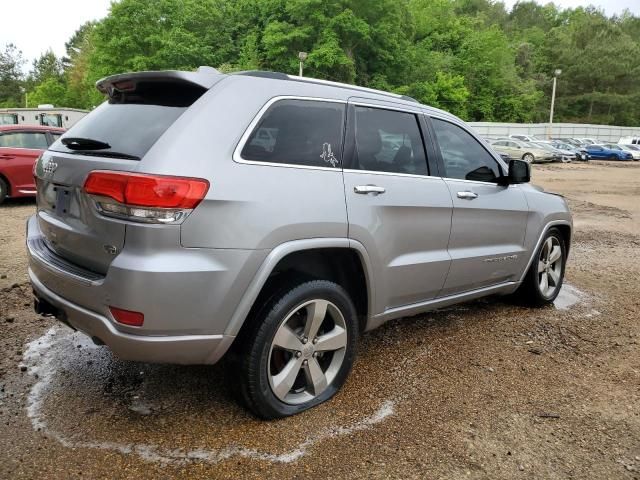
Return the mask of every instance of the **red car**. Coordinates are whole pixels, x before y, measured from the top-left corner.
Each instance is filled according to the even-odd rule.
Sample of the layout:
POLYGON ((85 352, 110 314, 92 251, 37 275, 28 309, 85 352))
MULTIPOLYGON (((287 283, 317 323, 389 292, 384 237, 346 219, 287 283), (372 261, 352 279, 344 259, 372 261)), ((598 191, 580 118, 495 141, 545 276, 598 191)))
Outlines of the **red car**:
POLYGON ((33 174, 33 167, 37 157, 66 131, 60 128, 45 126, 13 125, 0 125, 0 204, 8 197, 18 197, 35 196, 36 190, 33 174))

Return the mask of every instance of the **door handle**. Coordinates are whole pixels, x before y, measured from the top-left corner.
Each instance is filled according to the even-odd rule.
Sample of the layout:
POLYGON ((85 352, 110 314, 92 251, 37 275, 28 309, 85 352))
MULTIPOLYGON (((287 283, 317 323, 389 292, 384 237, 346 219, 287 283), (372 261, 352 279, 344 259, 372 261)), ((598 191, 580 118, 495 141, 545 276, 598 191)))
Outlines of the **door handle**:
POLYGON ((11 159, 16 158, 14 157, 16 156, 12 155, 1 154, 0 157, 2 159, 11 159))
POLYGON ((476 199, 479 195, 475 193, 470 191, 460 191, 462 192, 457 192, 457 197, 461 199, 465 199, 470 200, 476 199))
POLYGON ((354 187, 354 192, 358 194, 367 194, 371 193, 376 195, 380 194, 385 193, 386 189, 383 187, 381 187, 373 185, 360 185, 354 187))

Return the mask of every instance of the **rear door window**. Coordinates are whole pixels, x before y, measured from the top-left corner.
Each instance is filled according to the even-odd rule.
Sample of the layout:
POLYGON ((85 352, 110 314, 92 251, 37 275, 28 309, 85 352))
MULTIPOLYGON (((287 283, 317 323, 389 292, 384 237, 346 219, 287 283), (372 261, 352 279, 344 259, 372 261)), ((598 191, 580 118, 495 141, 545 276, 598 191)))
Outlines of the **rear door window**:
POLYGON ((47 149, 48 145, 46 135, 44 132, 11 132, 0 135, 0 147, 36 149, 47 149))
POLYGON ((418 117, 412 113, 361 106, 355 106, 355 150, 351 168, 362 170, 409 174, 426 175, 427 171, 426 157, 418 117))
POLYGON ((242 159, 252 161, 305 166, 339 168, 341 164, 343 129, 344 131, 345 104, 313 100, 299 100, 279 100, 269 107, 247 139, 241 151, 242 159))

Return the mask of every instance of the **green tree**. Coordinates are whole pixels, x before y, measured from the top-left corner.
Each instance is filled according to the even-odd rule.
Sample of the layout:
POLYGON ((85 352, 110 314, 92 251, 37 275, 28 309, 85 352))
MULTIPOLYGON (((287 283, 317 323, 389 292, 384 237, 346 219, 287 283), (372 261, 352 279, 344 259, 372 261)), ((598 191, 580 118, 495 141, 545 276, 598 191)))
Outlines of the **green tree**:
POLYGON ((67 90, 66 97, 67 106, 72 107, 89 109, 101 103, 103 99, 101 94, 96 91, 93 80, 89 76, 89 61, 93 53, 93 46, 92 37, 95 26, 95 22, 85 22, 74 34, 66 45, 66 55, 62 59, 67 90))
MULTIPOLYGON (((541 121, 547 119, 552 73, 557 67, 563 70, 558 86, 556 119, 637 125, 640 121, 640 18, 628 12, 610 18, 595 8, 560 9, 552 3, 542 5, 533 1, 520 1, 508 12, 502 2, 490 0, 121 0, 112 4, 108 17, 98 22, 82 25, 67 42, 67 54, 60 60, 48 52, 36 62, 31 76, 32 100, 45 99, 49 103, 65 101, 67 105, 89 108, 103 100, 93 86, 100 77, 126 71, 166 69, 193 69, 200 65, 213 65, 225 72, 258 69, 297 73, 299 51, 309 52, 305 67, 307 76, 347 82, 402 93, 457 114, 467 120, 512 121, 541 121)), ((15 103, 21 82, 21 71, 7 67, 0 78, 0 103, 3 91, 11 91, 15 103)), ((16 52, 2 57, 8 65, 16 52)))
POLYGON ((51 78, 61 79, 63 75, 63 67, 62 62, 50 48, 38 58, 33 61, 33 65, 29 75, 29 84, 37 85, 51 78))
POLYGON ((20 106, 22 98, 23 78, 22 67, 24 63, 22 52, 12 43, 5 45, 4 51, 0 51, 0 107, 13 107, 20 106))
POLYGON ((50 77, 37 85, 32 92, 29 93, 28 102, 28 107, 36 107, 41 104, 52 104, 56 106, 68 106, 67 97, 67 86, 63 79, 59 78, 50 77))
POLYGON ((112 4, 110 14, 96 25, 92 34, 93 50, 89 60, 89 77, 94 81, 104 76, 127 71, 174 69, 192 69, 200 65, 218 65, 228 60, 235 51, 229 32, 233 18, 226 18, 228 3, 222 0, 123 0, 112 4))
POLYGON ((637 79, 640 74, 640 40, 626 33, 619 23, 607 18, 601 11, 580 8, 571 12, 567 26, 560 26, 551 30, 546 41, 546 72, 548 76, 556 68, 561 68, 563 72, 559 79, 557 109, 559 119, 582 122, 627 124, 639 121, 639 110, 637 101, 640 91, 637 79))

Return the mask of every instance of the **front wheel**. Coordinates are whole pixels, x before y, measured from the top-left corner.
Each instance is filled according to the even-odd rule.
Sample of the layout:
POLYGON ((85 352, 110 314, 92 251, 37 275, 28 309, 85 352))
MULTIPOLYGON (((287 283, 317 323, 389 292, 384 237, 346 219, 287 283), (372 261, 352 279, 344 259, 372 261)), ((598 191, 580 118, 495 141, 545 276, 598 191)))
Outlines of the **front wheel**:
POLYGON ((533 164, 535 160, 535 159, 534 155, 530 153, 527 153, 523 155, 522 160, 530 164, 533 164))
POLYGON ((610 155, 609 158, 609 160, 619 160, 619 157, 616 155, 610 155))
POLYGON ((562 286, 564 276, 566 259, 566 246, 563 236, 557 228, 551 228, 547 233, 538 249, 531 265, 522 284, 516 293, 520 300, 531 306, 541 307, 552 303, 558 295, 562 286))
POLYGON ((235 340, 241 342, 238 354, 241 400, 257 416, 266 419, 285 417, 302 412, 331 398, 339 389, 347 378, 354 360, 358 333, 358 321, 354 305, 343 288, 331 281, 315 280, 302 283, 274 295, 254 317, 241 337, 235 340))

